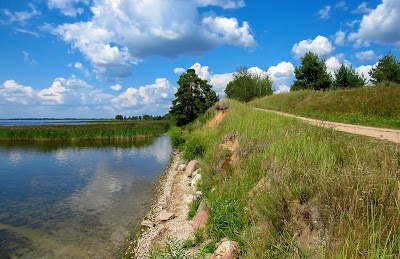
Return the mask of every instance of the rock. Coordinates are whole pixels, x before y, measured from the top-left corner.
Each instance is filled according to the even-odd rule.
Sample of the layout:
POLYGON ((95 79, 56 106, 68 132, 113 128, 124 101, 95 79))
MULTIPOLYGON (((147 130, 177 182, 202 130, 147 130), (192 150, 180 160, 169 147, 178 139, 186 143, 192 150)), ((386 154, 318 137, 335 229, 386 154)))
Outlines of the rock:
POLYGON ((194 171, 190 176, 191 177, 193 177, 200 173, 200 169, 198 169, 194 171))
POLYGON ((170 212, 164 211, 162 211, 160 215, 160 220, 162 221, 166 221, 172 219, 175 215, 175 214, 170 212))
POLYGON ((147 227, 151 228, 154 227, 154 223, 152 221, 148 220, 144 220, 143 222, 142 220, 141 226, 147 227))
POLYGON ((202 202, 201 202, 197 210, 196 216, 195 216, 193 225, 194 229, 205 229, 207 224, 208 218, 207 206, 206 203, 202 202))
POLYGON ((232 241, 228 240, 225 240, 220 244, 214 253, 210 258, 211 259, 233 259, 237 257, 236 254, 236 252, 238 248, 239 247, 237 242, 232 241))
POLYGON ((200 202, 199 206, 198 207, 197 212, 203 211, 207 211, 207 206, 205 202, 200 202))
POLYGON ((202 175, 201 177, 201 174, 197 174, 192 180, 191 182, 191 186, 195 187, 201 179, 202 175))
POLYGON ((180 164, 178 167, 178 171, 185 171, 186 167, 186 164, 180 164))
POLYGON ((190 161, 188 165, 186 167, 186 173, 188 176, 192 176, 193 172, 199 168, 199 162, 197 160, 193 160, 191 161, 190 161))
POLYGON ((205 229, 207 224, 208 218, 209 216, 207 211, 201 211, 197 213, 194 219, 193 228, 196 229, 205 229))

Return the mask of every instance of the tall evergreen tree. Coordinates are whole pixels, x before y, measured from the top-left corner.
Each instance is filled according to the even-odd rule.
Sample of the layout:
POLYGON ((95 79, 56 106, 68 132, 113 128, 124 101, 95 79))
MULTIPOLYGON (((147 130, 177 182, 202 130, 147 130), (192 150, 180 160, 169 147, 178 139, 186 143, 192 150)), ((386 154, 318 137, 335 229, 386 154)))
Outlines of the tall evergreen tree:
POLYGON ((347 67, 346 65, 342 64, 340 68, 340 69, 335 72, 335 79, 333 83, 333 88, 349 88, 362 87, 366 85, 366 79, 355 72, 355 70, 351 67, 347 67))
POLYGON ((369 73, 371 77, 371 82, 375 84, 384 83, 388 83, 392 82, 393 83, 400 84, 400 62, 393 53, 394 52, 389 52, 388 54, 381 58, 380 58, 378 63, 376 67, 372 68, 370 72, 369 73))
POLYGON ((295 68, 295 76, 297 80, 295 80, 291 88, 292 91, 304 89, 310 89, 317 90, 329 88, 331 86, 332 80, 330 75, 327 71, 325 60, 321 60, 316 53, 308 52, 301 58, 301 62, 300 66, 295 68))
POLYGON ((172 101, 172 106, 170 112, 177 126, 182 126, 187 124, 193 121, 198 117, 204 113, 215 103, 219 100, 217 94, 212 90, 212 86, 208 84, 206 80, 203 80, 198 77, 194 69, 189 69, 184 73, 182 74, 177 82, 180 87, 175 95, 176 99, 172 101))

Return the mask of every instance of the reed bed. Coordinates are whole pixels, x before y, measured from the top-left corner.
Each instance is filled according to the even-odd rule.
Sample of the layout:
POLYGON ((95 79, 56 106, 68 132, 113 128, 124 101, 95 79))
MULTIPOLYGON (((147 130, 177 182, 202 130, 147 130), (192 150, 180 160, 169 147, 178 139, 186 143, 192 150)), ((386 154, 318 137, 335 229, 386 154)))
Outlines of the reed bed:
POLYGON ((130 139, 155 136, 166 132, 169 128, 170 123, 167 121, 142 121, 138 122, 113 122, 91 123, 79 125, 52 125, 30 126, 0 126, 0 140, 23 141, 66 141, 89 140, 107 140, 130 139))

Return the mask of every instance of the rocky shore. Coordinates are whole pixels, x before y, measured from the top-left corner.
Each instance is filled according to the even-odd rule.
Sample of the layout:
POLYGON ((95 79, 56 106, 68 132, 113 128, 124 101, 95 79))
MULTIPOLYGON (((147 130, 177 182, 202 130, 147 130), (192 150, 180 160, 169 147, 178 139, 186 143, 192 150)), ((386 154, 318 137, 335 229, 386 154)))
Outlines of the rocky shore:
POLYGON ((182 160, 179 152, 174 152, 171 164, 167 170, 161 182, 158 192, 158 197, 148 213, 142 223, 142 232, 138 238, 134 247, 130 247, 130 252, 136 258, 145 258, 151 248, 158 244, 162 246, 167 237, 172 237, 179 241, 184 241, 194 238, 194 220, 187 220, 189 208, 188 206, 194 199, 198 199, 201 193, 196 192, 195 185, 196 184, 193 180, 198 172, 198 161, 191 163, 187 166, 182 160))

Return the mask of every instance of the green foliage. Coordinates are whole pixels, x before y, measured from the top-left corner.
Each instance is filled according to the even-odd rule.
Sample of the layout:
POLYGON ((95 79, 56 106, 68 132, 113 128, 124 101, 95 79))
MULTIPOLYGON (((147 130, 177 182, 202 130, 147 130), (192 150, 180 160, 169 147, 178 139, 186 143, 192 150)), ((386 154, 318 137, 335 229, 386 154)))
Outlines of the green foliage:
POLYGON ((335 72, 335 79, 333 83, 333 88, 337 89, 340 88, 351 88, 362 87, 366 85, 366 79, 361 76, 357 73, 355 71, 352 67, 347 67, 346 65, 342 64, 339 70, 335 72))
POLYGON ((168 132, 168 133, 170 137, 172 147, 175 149, 179 147, 183 144, 184 144, 186 140, 185 139, 182 133, 180 128, 176 127, 172 127, 168 132))
POLYGON ((325 60, 321 60, 316 53, 308 52, 301 58, 301 62, 300 66, 295 68, 295 73, 296 79, 293 84, 291 88, 292 91, 308 89, 319 90, 323 89, 324 90, 331 87, 332 81, 331 77, 327 71, 325 60))
MULTIPOLYGON (((225 123, 219 125, 214 129, 196 129, 190 134, 201 135, 201 139, 207 139, 206 152, 202 162, 202 183, 200 187, 209 208, 210 217, 207 226, 207 235, 215 245, 223 237, 238 241, 242 258, 307 258, 311 257, 332 258, 372 258, 399 255, 398 231, 400 227, 398 197, 398 176, 400 152, 398 145, 308 125, 296 119, 259 111, 234 101, 229 101, 229 111, 226 116, 225 123), (293 202, 297 200, 304 204, 301 214, 309 220, 315 219, 313 215, 319 214, 316 230, 321 233, 325 245, 315 251, 305 251, 299 248, 293 233, 299 226, 292 208, 293 202), (239 136, 240 146, 236 153, 239 158, 234 164, 225 153, 220 141, 233 132, 239 136)), ((344 91, 333 91, 329 93, 340 93, 353 98, 352 91, 361 88, 344 91)), ((302 91, 297 93, 308 93, 313 91, 302 91)), ((327 99, 333 96, 323 96, 327 99)), ((380 89, 374 89, 379 93, 380 89)), ((314 94, 326 94, 320 92, 314 94)))
POLYGON ((189 161, 197 158, 198 159, 203 157, 205 153, 206 147, 205 139, 200 135, 198 134, 192 134, 186 142, 184 148, 183 154, 183 158, 189 161))
POLYGON ((155 136, 167 132, 169 128, 170 124, 168 121, 139 121, 135 122, 121 121, 109 121, 111 122, 90 123, 79 125, 53 125, 31 126, 0 126, 0 140, 10 140, 49 141, 65 141, 88 140, 106 140, 127 139, 131 139, 139 137, 155 136))
POLYGON ((124 117, 121 115, 116 115, 115 118, 115 120, 124 120, 124 117))
POLYGON ((260 75, 250 72, 248 67, 239 67, 234 75, 234 79, 230 82, 228 84, 225 90, 227 97, 243 102, 248 102, 256 98, 262 97, 273 93, 272 86, 272 82, 268 75, 260 75))
POLYGON ((152 259, 185 259, 190 258, 186 253, 184 247, 185 244, 174 238, 170 237, 165 241, 164 247, 159 246, 154 249, 150 252, 149 258, 152 259))
POLYGON ((172 106, 170 112, 177 126, 182 126, 187 124, 193 121, 198 117, 207 111, 212 105, 219 100, 217 94, 212 90, 212 86, 208 84, 206 80, 200 79, 196 74, 194 69, 188 69, 185 73, 181 74, 181 75, 177 83, 180 85, 176 94, 175 95, 176 99, 172 101, 172 106))
POLYGON ((373 84, 378 84, 383 85, 380 83, 393 83, 400 84, 400 62, 392 52, 389 52, 388 54, 381 58, 380 58, 377 66, 372 68, 370 72, 369 73, 372 78, 371 80, 373 84))
POLYGON ((254 107, 275 110, 294 114, 306 117, 315 118, 324 120, 371 126, 394 128, 400 128, 400 91, 400 87, 365 87, 349 89, 341 89, 333 91, 317 92, 311 90, 307 91, 298 91, 287 93, 276 94, 253 101, 249 104, 254 107))

